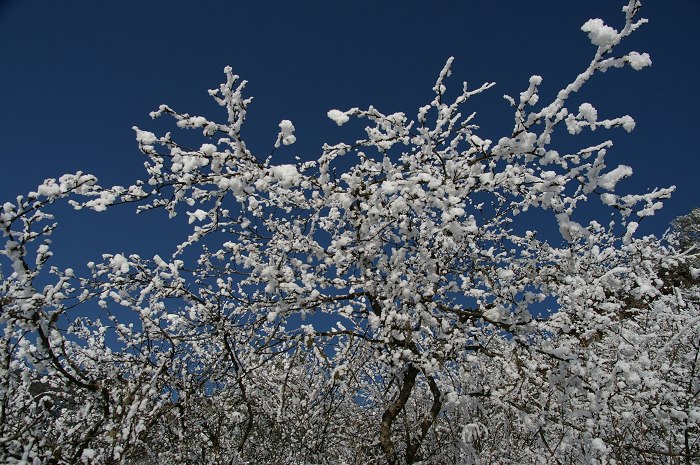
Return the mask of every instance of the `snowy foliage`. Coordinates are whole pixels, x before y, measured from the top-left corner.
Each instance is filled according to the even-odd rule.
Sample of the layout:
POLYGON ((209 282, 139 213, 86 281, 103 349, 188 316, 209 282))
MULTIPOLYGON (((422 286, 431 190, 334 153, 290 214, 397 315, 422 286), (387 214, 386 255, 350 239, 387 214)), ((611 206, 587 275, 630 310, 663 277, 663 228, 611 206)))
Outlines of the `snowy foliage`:
MULTIPOLYGON (((365 136, 351 143, 326 144, 316 160, 282 165, 252 152, 240 134, 251 99, 243 95, 245 83, 227 67, 225 82, 209 93, 228 115, 223 123, 179 112, 163 104, 152 116, 171 116, 179 128, 200 130, 206 140, 198 149, 180 145, 170 133, 161 136, 135 127, 137 144, 146 157, 146 178, 126 187, 101 188, 94 177, 80 173, 47 180, 33 192, 2 205, 0 218, 3 240, 0 280, 0 462, 12 464, 86 463, 167 464, 202 463, 321 463, 608 464, 693 463, 700 457, 700 290, 697 279, 674 279, 695 252, 682 250, 673 234, 666 239, 635 236, 639 219, 654 214, 674 188, 661 188, 642 195, 616 193, 633 170, 626 165, 607 167, 611 140, 571 150, 582 131, 635 127, 629 115, 605 119, 590 102, 569 108, 569 97, 598 72, 627 65, 636 71, 650 64, 649 55, 632 52, 616 57, 613 49, 645 21, 635 19, 640 2, 629 0, 620 32, 595 18, 581 27, 597 48, 590 65, 548 103, 539 97, 543 78, 534 75, 518 98, 506 97, 514 108, 514 129, 495 142, 479 136, 475 113, 461 114, 469 99, 493 86, 466 87, 451 98, 446 87, 453 59, 449 59, 433 87, 434 97, 413 119, 403 113, 385 114, 373 107, 328 111, 328 117, 340 126, 353 118, 367 121, 365 136), (119 203, 136 203, 139 210, 164 209, 175 222, 183 215, 192 229, 170 257, 109 253, 89 265, 87 275, 51 267, 52 204, 61 203, 102 212, 119 203), (615 223, 584 222, 587 203, 619 212, 615 223), (532 213, 544 227, 539 233, 528 229, 532 213)), ((296 142, 292 121, 281 120, 275 149, 296 142)))

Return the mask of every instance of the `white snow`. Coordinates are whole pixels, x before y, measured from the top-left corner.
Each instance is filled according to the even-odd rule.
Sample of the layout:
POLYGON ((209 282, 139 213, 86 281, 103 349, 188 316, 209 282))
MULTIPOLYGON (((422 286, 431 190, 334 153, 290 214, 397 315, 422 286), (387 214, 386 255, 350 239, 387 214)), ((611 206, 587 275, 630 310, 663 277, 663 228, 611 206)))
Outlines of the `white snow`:
POLYGON ((97 452, 93 449, 88 448, 84 449, 81 455, 81 460, 85 463, 89 463, 95 457, 96 453, 97 452))
POLYGON ((299 184, 301 180, 301 176, 297 169, 295 165, 289 164, 284 164, 280 165, 272 166, 270 169, 271 174, 278 180, 279 184, 285 187, 291 187, 299 184))
POLYGON ((652 62, 648 53, 641 54, 633 51, 627 55, 627 60, 631 67, 635 70, 640 70, 645 67, 650 66, 652 62))
POLYGON ((293 134, 295 128, 290 120, 282 120, 279 124, 280 132, 275 147, 279 147, 281 142, 284 146, 293 144, 296 140, 296 138, 293 134))
POLYGON ((148 131, 144 131, 135 126, 131 127, 136 133, 136 138, 138 142, 144 145, 151 145, 157 141, 157 138, 154 133, 148 131))
POLYGON ((591 446, 595 449, 600 451, 603 452, 607 451, 607 448, 604 442, 601 438, 594 438, 591 442, 591 446))
POLYGON ((56 184, 54 179, 46 179, 42 185, 38 186, 37 190, 38 194, 47 197, 52 197, 56 196, 60 194, 60 185, 56 184))
POLYGON ((602 20, 598 18, 587 20, 581 28, 582 32, 587 32, 592 43, 600 47, 606 47, 614 45, 618 43, 620 39, 618 31, 611 27, 604 24, 602 20))
POLYGON ((202 221, 207 217, 207 212, 201 209, 197 209, 197 210, 191 213, 188 213, 189 217, 189 223, 193 223, 195 220, 202 221))
POLYGON ((580 117, 581 117, 590 123, 595 123, 597 119, 597 110, 589 103, 582 103, 579 108, 580 117))
POLYGON ((619 165, 618 167, 611 171, 599 177, 597 184, 604 189, 612 191, 614 190, 617 183, 624 178, 632 175, 633 171, 631 167, 624 165, 619 165))
POLYGON ((200 147, 200 151, 205 155, 208 156, 212 156, 216 151, 217 147, 215 145, 206 143, 200 147))
POLYGON ((333 109, 327 112, 327 116, 332 120, 339 126, 341 126, 345 123, 349 121, 349 116, 345 113, 337 109, 333 109))
POLYGON ((627 132, 631 132, 634 128, 636 123, 632 117, 628 115, 626 115, 620 118, 620 119, 622 126, 627 132))
POLYGON ((119 274, 122 273, 127 273, 129 270, 129 264, 126 258, 121 254, 117 254, 112 257, 110 261, 110 265, 115 273, 119 274))

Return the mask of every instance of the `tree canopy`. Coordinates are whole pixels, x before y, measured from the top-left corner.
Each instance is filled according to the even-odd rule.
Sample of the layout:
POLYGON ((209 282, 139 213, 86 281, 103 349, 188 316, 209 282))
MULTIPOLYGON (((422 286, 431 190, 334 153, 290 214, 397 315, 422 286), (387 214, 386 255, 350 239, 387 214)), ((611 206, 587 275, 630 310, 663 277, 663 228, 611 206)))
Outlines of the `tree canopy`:
POLYGON ((635 123, 629 115, 602 116, 590 102, 574 104, 575 96, 594 75, 626 66, 639 71, 652 63, 647 53, 617 51, 619 44, 646 22, 638 17, 640 1, 628 1, 620 30, 593 18, 580 27, 593 44, 593 57, 582 72, 549 100, 540 97, 541 77, 533 75, 524 91, 505 100, 513 109, 513 130, 494 141, 481 136, 468 100, 493 84, 448 91, 452 60, 448 60, 433 86, 434 97, 413 116, 370 108, 331 109, 327 116, 340 126, 365 121, 364 135, 351 142, 327 143, 315 160, 279 164, 276 154, 296 141, 294 122, 281 120, 272 152, 261 157, 247 146, 243 133, 251 98, 245 95, 246 82, 226 67, 225 82, 208 93, 226 112, 222 122, 161 105, 151 116, 172 118, 177 128, 201 131, 204 141, 193 146, 189 137, 134 128, 147 175, 128 186, 101 187, 94 176, 80 172, 46 180, 35 190, 3 204, 0 219, 4 245, 0 273, 0 458, 10 464, 89 463, 404 463, 603 464, 692 463, 700 457, 699 299, 696 275, 680 281, 667 278, 692 260, 692 226, 683 217, 673 224, 679 233, 660 238, 636 235, 640 219, 653 215, 674 190, 670 186, 639 194, 620 194, 615 187, 632 173, 631 167, 608 165, 611 140, 589 142, 603 131, 632 131, 635 123), (174 222, 184 215, 192 229, 172 255, 141 256, 115 251, 87 264, 87 273, 51 266, 52 209, 61 203, 108 214, 116 204, 134 203, 138 211, 163 209, 174 222), (585 218, 602 209, 617 216, 607 224, 585 218))

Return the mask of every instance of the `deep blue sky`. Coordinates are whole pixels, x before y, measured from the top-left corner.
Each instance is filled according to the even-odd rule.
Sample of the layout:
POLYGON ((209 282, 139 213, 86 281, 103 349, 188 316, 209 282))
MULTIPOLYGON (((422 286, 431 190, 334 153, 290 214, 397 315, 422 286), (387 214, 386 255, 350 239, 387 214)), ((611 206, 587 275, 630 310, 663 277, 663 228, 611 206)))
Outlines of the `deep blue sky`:
MULTIPOLYGON (((110 1, 0 0, 0 202, 34 188, 42 179, 80 170, 96 174, 104 185, 130 182, 141 175, 142 159, 134 140, 132 125, 148 129, 165 127, 152 122, 147 114, 163 102, 185 113, 223 116, 205 92, 220 82, 225 64, 249 81, 248 94, 255 96, 246 130, 252 150, 264 154, 272 147, 281 118, 293 120, 298 142, 279 157, 314 158, 323 143, 354 140, 362 135, 337 126, 325 116, 329 109, 373 105, 385 112, 404 111, 411 115, 431 98, 431 87, 447 56, 456 56, 451 87, 458 88, 464 79, 475 86, 485 81, 496 81, 497 87, 471 103, 486 136, 494 138, 513 126, 511 112, 501 95, 520 93, 531 74, 543 75, 542 95, 546 99, 586 66, 595 49, 579 28, 588 18, 599 17, 618 29, 622 24, 621 0, 562 1, 552 0, 311 1, 232 1, 128 0, 110 1)), ((637 129, 629 135, 620 130, 611 134, 616 144, 609 156, 609 164, 623 163, 633 166, 636 175, 624 184, 624 190, 643 192, 654 186, 678 185, 676 194, 643 232, 661 232, 672 218, 700 205, 698 135, 700 66, 698 59, 700 0, 647 0, 641 13, 651 21, 629 40, 626 49, 650 52, 654 65, 644 71, 614 70, 592 81, 580 99, 595 104, 601 116, 613 117, 628 113, 637 120, 637 129)), ((81 238, 67 241, 110 251, 150 250, 145 235, 174 236, 169 230, 141 219, 136 223, 123 211, 113 218, 87 213, 69 216, 67 229, 78 224, 85 231, 81 238)), ((74 256, 82 260, 82 247, 74 256)))

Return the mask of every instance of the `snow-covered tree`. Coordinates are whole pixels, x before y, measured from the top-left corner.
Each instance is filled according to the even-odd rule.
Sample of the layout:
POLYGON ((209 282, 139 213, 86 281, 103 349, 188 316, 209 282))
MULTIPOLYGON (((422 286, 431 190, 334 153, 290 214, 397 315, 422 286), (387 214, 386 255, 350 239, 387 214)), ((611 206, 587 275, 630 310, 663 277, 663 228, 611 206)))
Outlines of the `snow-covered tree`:
MULTIPOLYGON (((488 90, 491 83, 449 94, 450 58, 433 86, 434 97, 412 118, 403 113, 385 114, 373 107, 329 110, 328 116, 340 126, 354 118, 368 122, 363 137, 352 142, 323 145, 320 156, 290 164, 256 154, 245 142, 242 131, 251 99, 244 95, 245 83, 227 67, 225 82, 209 93, 228 115, 224 123, 161 106, 152 117, 170 116, 179 128, 200 130, 206 140, 198 148, 180 144, 174 134, 159 135, 134 127, 139 147, 146 157, 146 178, 126 187, 102 188, 93 176, 79 173, 45 181, 38 189, 3 205, 0 217, 4 240, 1 283, 0 456, 5 463, 443 463, 594 464, 691 463, 700 457, 698 289, 694 283, 672 283, 663 276, 687 261, 687 254, 653 237, 637 237, 638 218, 654 215, 674 188, 661 188, 642 195, 616 193, 616 185, 633 172, 628 166, 608 167, 609 140, 576 146, 581 132, 635 128, 631 116, 600 117, 592 103, 570 104, 593 74, 628 66, 638 71, 652 63, 645 52, 616 53, 618 44, 646 22, 637 18, 640 1, 629 0, 620 31, 595 18, 581 26, 595 47, 590 64, 550 101, 540 100, 541 77, 535 75, 516 98, 505 96, 514 110, 513 129, 495 142, 480 136, 475 113, 463 113, 470 97, 488 90), (136 203, 138 210, 164 209, 174 221, 184 215, 193 228, 172 255, 149 257, 112 252, 89 264, 87 275, 50 266, 51 205, 64 202, 83 210, 108 211, 115 204, 136 203), (593 204, 619 212, 615 223, 584 222, 593 204), (544 229, 534 232, 532 214, 544 229)), ((295 143, 293 122, 282 120, 274 149, 295 143)))
POLYGON ((700 242, 700 208, 694 208, 692 211, 685 215, 676 218, 672 223, 672 228, 673 232, 677 237, 678 244, 681 249, 688 249, 694 246, 697 247, 700 242))

